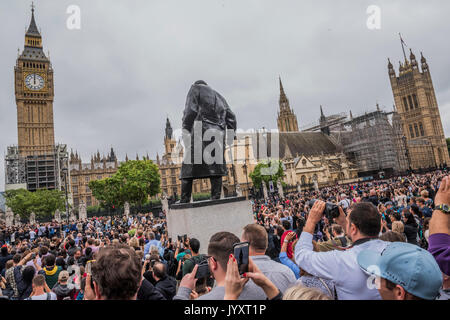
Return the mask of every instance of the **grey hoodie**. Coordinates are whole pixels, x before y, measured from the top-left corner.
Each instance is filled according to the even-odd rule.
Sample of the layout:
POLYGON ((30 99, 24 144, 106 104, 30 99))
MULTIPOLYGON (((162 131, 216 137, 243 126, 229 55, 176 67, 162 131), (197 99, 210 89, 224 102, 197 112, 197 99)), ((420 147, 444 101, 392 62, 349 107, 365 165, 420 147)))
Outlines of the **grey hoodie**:
POLYGON ((69 283, 70 284, 62 284, 58 283, 53 287, 52 291, 57 295, 58 299, 58 300, 62 300, 63 298, 71 296, 74 292, 76 290, 74 285, 69 283))

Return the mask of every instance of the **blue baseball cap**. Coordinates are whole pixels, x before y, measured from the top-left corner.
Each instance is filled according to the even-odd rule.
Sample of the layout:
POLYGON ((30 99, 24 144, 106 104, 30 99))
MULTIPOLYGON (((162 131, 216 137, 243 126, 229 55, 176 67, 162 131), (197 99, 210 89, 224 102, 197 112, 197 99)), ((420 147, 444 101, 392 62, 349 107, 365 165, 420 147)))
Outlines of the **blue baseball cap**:
POLYGON ((358 263, 362 270, 369 274, 379 276, 403 287, 405 291, 417 297, 427 300, 434 300, 439 295, 439 291, 443 283, 443 277, 440 268, 432 255, 427 251, 415 245, 402 242, 394 242, 386 247, 384 251, 380 253, 368 250, 361 251, 357 258, 358 263))

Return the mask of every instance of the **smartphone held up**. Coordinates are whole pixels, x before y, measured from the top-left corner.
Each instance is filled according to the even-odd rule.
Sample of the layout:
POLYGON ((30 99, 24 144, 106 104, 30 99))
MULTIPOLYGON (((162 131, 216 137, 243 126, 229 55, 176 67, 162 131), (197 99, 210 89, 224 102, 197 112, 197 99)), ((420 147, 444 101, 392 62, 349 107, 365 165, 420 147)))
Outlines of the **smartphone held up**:
POLYGON ((247 272, 248 272, 249 260, 249 243, 247 242, 241 242, 243 243, 238 243, 233 246, 234 256, 237 261, 238 265, 239 272, 241 275, 247 272))

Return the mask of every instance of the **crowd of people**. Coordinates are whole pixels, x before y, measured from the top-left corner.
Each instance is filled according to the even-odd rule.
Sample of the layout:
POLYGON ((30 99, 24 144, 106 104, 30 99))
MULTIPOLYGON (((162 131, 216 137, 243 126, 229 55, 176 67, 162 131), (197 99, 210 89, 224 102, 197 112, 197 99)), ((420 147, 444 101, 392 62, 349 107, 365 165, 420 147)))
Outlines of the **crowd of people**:
POLYGON ((240 236, 221 229, 210 238, 209 243, 201 243, 189 235, 179 235, 174 240, 168 236, 166 220, 163 212, 158 216, 149 213, 126 217, 95 217, 71 223, 55 222, 6 228, 3 223, 0 227, 0 298, 14 300, 265 300, 373 300, 388 299, 447 300, 450 296, 450 178, 447 171, 438 170, 431 173, 327 187, 318 190, 290 193, 281 198, 277 194, 267 199, 252 199, 254 223, 244 227, 240 236), (243 242, 249 243, 249 259, 248 272, 240 273, 237 259, 233 255, 233 245, 243 242), (205 246, 207 254, 200 254, 200 246, 205 246))

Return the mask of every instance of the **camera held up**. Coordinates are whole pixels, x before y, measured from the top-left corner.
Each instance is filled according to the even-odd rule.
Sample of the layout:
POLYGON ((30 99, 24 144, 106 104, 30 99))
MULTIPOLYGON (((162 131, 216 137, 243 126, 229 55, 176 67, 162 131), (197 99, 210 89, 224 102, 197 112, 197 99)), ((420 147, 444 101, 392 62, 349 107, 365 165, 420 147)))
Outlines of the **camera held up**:
MULTIPOLYGON (((333 221, 334 218, 338 218, 340 215, 339 208, 336 204, 328 202, 327 202, 324 210, 324 214, 326 218, 330 221, 333 221)), ((314 199, 309 201, 309 207, 312 208, 312 207, 317 200, 318 199, 314 199)))

